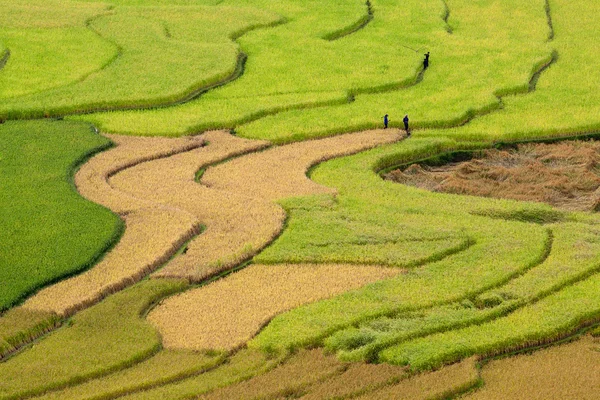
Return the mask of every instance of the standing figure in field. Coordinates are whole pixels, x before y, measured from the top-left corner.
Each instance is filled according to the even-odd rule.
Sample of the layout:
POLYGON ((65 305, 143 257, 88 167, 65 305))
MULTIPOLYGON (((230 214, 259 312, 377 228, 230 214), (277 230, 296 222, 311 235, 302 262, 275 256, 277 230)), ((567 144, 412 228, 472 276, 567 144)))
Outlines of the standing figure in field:
POLYGON ((384 129, 387 129, 388 127, 389 120, 388 115, 389 114, 385 114, 384 118, 383 116, 384 124, 384 129))
POLYGON ((429 60, 430 52, 427 52, 425 55, 425 60, 424 58, 423 65, 424 69, 427 69, 429 65, 429 60))
POLYGON ((408 115, 405 115, 403 119, 403 121, 406 133, 407 133, 407 136, 410 136, 411 134, 409 128, 409 120, 408 115))

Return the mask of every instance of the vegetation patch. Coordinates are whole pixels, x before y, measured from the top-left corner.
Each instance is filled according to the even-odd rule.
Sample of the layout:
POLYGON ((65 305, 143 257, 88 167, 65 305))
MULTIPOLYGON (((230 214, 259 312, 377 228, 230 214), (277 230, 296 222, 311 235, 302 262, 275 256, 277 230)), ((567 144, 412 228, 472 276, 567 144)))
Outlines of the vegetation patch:
POLYGON ((89 268, 115 243, 121 232, 121 222, 109 210, 85 200, 73 188, 73 174, 77 167, 94 153, 106 148, 111 144, 107 139, 94 134, 86 124, 70 122, 8 122, 0 126, 0 174, 3 178, 0 199, 0 242, 2 246, 0 253, 0 312, 22 300, 39 288, 89 268))
POLYGON ((161 298, 186 287, 185 282, 177 281, 151 280, 143 282, 130 289, 111 296, 101 303, 78 314, 63 327, 28 349, 0 364, 0 374, 3 378, 0 384, 0 398, 19 398, 43 393, 49 390, 62 388, 130 366, 150 357, 160 350, 160 338, 152 327, 143 319, 142 314, 155 302, 161 298))
POLYGON ((73 386, 63 390, 56 391, 37 397, 38 400, 64 400, 105 399, 112 398, 142 391, 200 374, 217 366, 224 361, 224 356, 218 353, 214 354, 207 354, 195 352, 162 350, 154 356, 130 367, 115 372, 106 376, 73 386))

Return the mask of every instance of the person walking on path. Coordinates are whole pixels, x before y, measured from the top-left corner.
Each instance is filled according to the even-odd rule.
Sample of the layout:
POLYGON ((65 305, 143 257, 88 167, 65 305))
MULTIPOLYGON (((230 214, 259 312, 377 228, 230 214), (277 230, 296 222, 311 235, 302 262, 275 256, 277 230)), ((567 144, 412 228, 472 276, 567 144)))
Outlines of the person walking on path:
POLYGON ((410 136, 411 134, 409 128, 409 120, 408 115, 405 115, 403 119, 403 121, 406 133, 407 133, 407 136, 410 136))
POLYGON ((384 124, 384 129, 387 129, 388 127, 389 120, 388 115, 389 114, 385 114, 384 118, 383 116, 384 124))
POLYGON ((429 60, 430 52, 427 52, 425 55, 425 60, 424 58, 423 64, 424 70, 428 68, 429 64, 429 60))

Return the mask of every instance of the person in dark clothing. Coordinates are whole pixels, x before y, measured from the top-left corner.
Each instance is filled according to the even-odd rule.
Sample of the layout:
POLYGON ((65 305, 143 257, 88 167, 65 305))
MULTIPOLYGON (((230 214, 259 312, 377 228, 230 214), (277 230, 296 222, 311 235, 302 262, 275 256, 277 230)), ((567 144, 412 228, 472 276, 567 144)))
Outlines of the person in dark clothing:
POLYGON ((388 127, 389 120, 388 115, 389 114, 385 114, 384 118, 383 116, 384 124, 384 129, 387 129, 388 127))
POLYGON ((424 58, 423 65, 424 69, 427 69, 429 65, 429 60, 430 52, 427 52, 425 55, 425 60, 424 58))
POLYGON ((404 116, 403 121, 406 133, 407 133, 407 136, 410 136, 409 124, 409 120, 408 115, 405 115, 405 118, 404 116))

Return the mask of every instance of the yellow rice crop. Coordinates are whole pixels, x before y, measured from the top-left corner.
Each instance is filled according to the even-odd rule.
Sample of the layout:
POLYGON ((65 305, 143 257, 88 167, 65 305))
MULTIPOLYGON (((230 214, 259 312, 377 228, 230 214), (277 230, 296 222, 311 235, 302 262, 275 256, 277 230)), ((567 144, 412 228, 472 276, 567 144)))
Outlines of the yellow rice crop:
POLYGON ((322 350, 302 350, 284 363, 276 368, 268 372, 241 383, 217 390, 199 398, 204 400, 233 399, 240 400, 262 398, 271 398, 277 396, 289 395, 301 390, 312 383, 322 379, 340 373, 344 365, 333 356, 324 356, 322 350))
POLYGON ((301 265, 254 265, 209 285, 189 291, 165 300, 149 314, 148 318, 159 330, 162 335, 165 347, 179 349, 233 349, 242 345, 257 333, 275 315, 298 306, 330 297, 400 273, 399 269, 354 265, 301 265))
POLYGON ((91 269, 81 274, 43 289, 24 303, 24 309, 52 311, 63 316, 67 316, 98 301, 107 295, 134 283, 162 264, 190 237, 199 230, 191 216, 178 210, 142 209, 125 215, 126 228, 125 233, 116 247, 91 269))
MULTIPOLYGON (((306 172, 311 165, 333 157, 352 153, 382 144, 399 140, 401 136, 392 130, 362 132, 283 146, 244 156, 208 169, 203 176, 202 185, 189 185, 190 173, 182 170, 190 165, 202 167, 197 160, 212 149, 216 152, 227 143, 239 145, 245 141, 217 132, 209 133, 204 135, 210 146, 151 163, 142 164, 113 178, 111 183, 126 190, 136 179, 146 182, 146 186, 136 186, 139 191, 131 194, 184 209, 197 216, 207 227, 205 232, 189 244, 186 254, 178 257, 154 276, 161 277, 187 278, 191 281, 200 281, 211 275, 232 267, 255 254, 274 239, 281 231, 285 215, 282 208, 270 201, 282 197, 334 191, 311 182, 306 176, 306 172)), ((262 148, 265 142, 249 142, 262 148)))
POLYGON ((471 358, 459 363, 444 367, 437 371, 420 374, 401 381, 397 384, 365 395, 357 398, 363 400, 372 400, 377 399, 386 400, 390 399, 401 400, 421 400, 449 398, 453 394, 458 393, 476 384, 480 380, 476 364, 476 358, 471 358))
POLYGON ((289 197, 322 193, 334 193, 334 190, 317 184, 307 178, 306 173, 311 166, 332 158, 351 154, 383 144, 398 141, 403 137, 397 130, 377 130, 341 135, 319 140, 312 140, 273 148, 263 152, 254 153, 208 169, 202 178, 202 182, 212 187, 244 194, 248 196, 274 200, 289 197))
POLYGON ((353 395, 371 391, 392 382, 400 379, 406 372, 406 368, 384 364, 373 364, 357 363, 350 366, 344 373, 314 385, 307 390, 307 394, 301 397, 304 400, 316 400, 336 398, 346 398, 353 395))
MULTIPOLYGON (((25 309, 52 311, 64 316, 90 305, 107 295, 137 281, 167 261, 181 245, 199 232, 202 221, 198 219, 198 215, 174 204, 158 202, 147 193, 137 187, 147 188, 147 182, 144 176, 134 176, 124 184, 122 188, 111 185, 110 178, 117 180, 122 173, 130 177, 129 172, 143 166, 159 163, 163 160, 179 156, 178 152, 183 152, 179 160, 184 164, 180 171, 187 172, 184 177, 166 174, 179 171, 164 171, 158 178, 163 179, 162 188, 173 189, 169 184, 173 182, 185 182, 192 188, 199 187, 193 180, 198 163, 211 163, 228 157, 233 153, 246 151, 264 146, 266 142, 254 142, 234 138, 224 132, 212 132, 196 138, 178 139, 138 138, 113 136, 109 137, 118 144, 116 148, 95 157, 82 167, 76 176, 76 183, 80 192, 90 200, 106 205, 116 212, 121 213, 126 224, 126 230, 120 242, 105 258, 89 271, 44 289, 28 300, 24 305, 25 309), (202 158, 194 164, 186 165, 191 155, 209 148, 208 157, 202 158), (211 140, 211 146, 201 147, 207 138, 211 140)), ((202 201, 191 197, 190 201, 202 201)))
POLYGON ((110 179, 110 185, 135 198, 143 199, 154 204, 183 210, 196 218, 198 222, 206 226, 206 230, 198 237, 188 244, 186 252, 173 259, 166 268, 157 273, 155 277, 171 277, 186 278, 192 281, 200 281, 209 276, 231 267, 254 254, 271 241, 281 230, 285 216, 283 210, 276 204, 255 199, 232 192, 226 192, 198 184, 194 180, 196 171, 208 165, 235 155, 262 148, 269 143, 240 139, 223 132, 208 132, 201 136, 210 144, 204 147, 151 162, 140 164, 121 172, 110 179))
POLYGON ((168 138, 149 138, 113 135, 107 135, 117 146, 105 152, 98 154, 81 167, 75 176, 75 183, 80 194, 89 200, 103 205, 117 213, 123 213, 152 205, 143 200, 134 198, 114 189, 108 182, 109 177, 137 164, 166 156, 200 147, 205 143, 204 138, 200 137, 192 137, 172 139, 168 138))
POLYGON ((483 399, 489 400, 500 399, 525 399, 529 400, 544 399, 597 399, 600 395, 600 344, 590 337, 585 337, 579 341, 538 351, 530 355, 521 355, 492 361, 483 368, 482 373, 484 384, 482 388, 465 398, 470 400, 483 399))

